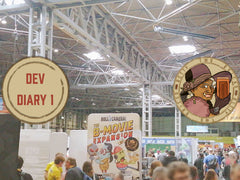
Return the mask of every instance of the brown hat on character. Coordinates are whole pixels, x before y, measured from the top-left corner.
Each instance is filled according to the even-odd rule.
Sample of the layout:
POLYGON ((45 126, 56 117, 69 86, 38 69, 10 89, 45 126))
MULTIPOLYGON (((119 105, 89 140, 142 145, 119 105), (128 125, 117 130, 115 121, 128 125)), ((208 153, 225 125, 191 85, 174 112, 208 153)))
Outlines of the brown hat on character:
POLYGON ((232 77, 231 73, 227 71, 223 71, 219 72, 216 74, 212 76, 210 71, 208 67, 204 64, 198 64, 187 71, 185 75, 186 82, 183 85, 183 90, 181 94, 183 94, 195 88, 199 85, 205 81, 210 78, 212 78, 216 81, 217 78, 220 77, 226 77, 230 80, 228 81, 231 82, 232 77))

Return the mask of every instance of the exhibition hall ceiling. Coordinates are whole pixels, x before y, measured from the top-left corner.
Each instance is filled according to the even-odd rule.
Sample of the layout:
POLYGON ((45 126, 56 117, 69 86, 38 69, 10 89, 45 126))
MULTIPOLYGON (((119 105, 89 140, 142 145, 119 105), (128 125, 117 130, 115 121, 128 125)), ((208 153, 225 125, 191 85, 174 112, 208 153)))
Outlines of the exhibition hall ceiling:
MULTIPOLYGON (((102 12, 106 17, 107 21, 111 21, 132 43, 150 62, 154 64, 162 75, 166 77, 164 80, 154 85, 152 96, 153 104, 153 108, 169 107, 174 105, 170 89, 176 74, 183 65, 194 57, 203 56, 208 56, 218 58, 223 60, 233 68, 240 78, 240 59, 240 42, 239 13, 240 8, 238 0, 163 0, 159 1, 153 0, 132 0, 112 1, 108 0, 103 3, 93 3, 96 5, 79 4, 75 6, 61 6, 61 12, 72 11, 78 12, 80 8, 84 9, 85 15, 93 9, 97 9, 102 12)), ((128 109, 141 108, 142 104, 142 84, 146 82, 139 76, 137 76, 138 69, 132 70, 122 66, 110 59, 109 55, 96 48, 91 44, 88 46, 80 41, 78 41, 64 29, 55 24, 53 32, 53 61, 60 65, 64 70, 68 78, 71 87, 68 108, 75 109, 128 109)), ((4 74, 11 65, 20 59, 27 56, 28 38, 29 15, 27 7, 23 7, 23 12, 16 13, 4 11, 4 7, 11 5, 14 1, 5 0, 1 1, 0 12, 0 64, 1 81, 4 76, 4 74)), ((55 4, 51 7, 56 10, 60 5, 55 4)), ((29 5, 23 2, 22 6, 29 5)), ((91 21, 91 12, 88 17, 91 21)), ((91 1, 80 1, 84 3, 91 1)), ((58 21, 58 17, 53 17, 58 21)), ((96 18, 101 18, 96 15, 96 18)))

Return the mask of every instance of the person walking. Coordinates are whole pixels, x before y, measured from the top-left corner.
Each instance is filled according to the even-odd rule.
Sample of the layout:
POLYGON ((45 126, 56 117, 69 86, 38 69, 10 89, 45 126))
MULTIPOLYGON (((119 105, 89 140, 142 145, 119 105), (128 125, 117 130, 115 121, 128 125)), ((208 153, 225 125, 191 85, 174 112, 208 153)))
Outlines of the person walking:
POLYGON ((204 163, 203 164, 204 158, 204 154, 202 153, 200 153, 198 158, 195 160, 194 165, 197 169, 199 178, 199 180, 203 180, 204 178, 204 171, 203 167, 204 163))

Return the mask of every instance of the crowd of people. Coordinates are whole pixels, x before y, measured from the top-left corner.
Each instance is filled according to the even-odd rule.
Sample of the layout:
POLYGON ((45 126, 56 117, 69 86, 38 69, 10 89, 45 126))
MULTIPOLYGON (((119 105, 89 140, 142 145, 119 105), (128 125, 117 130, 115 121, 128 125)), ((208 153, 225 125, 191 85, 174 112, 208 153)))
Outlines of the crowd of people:
POLYGON ((204 149, 200 149, 198 153, 198 157, 195 161, 193 165, 190 165, 187 159, 187 155, 179 153, 176 157, 174 151, 166 151, 162 153, 158 150, 157 153, 151 152, 151 151, 147 153, 147 156, 156 159, 152 161, 150 170, 149 171, 149 179, 156 180, 216 180, 220 179, 231 180, 240 180, 240 171, 239 156, 240 152, 238 150, 230 148, 231 149, 222 149, 214 150, 210 148, 204 149))
MULTIPOLYGON (((178 153, 177 158, 174 151, 167 151, 162 153, 158 150, 157 153, 148 152, 147 156, 154 159, 151 163, 149 171, 149 179, 154 180, 216 180, 220 179, 231 180, 240 180, 240 170, 239 157, 240 151, 234 150, 235 149, 223 150, 219 149, 214 151, 214 150, 209 148, 204 150, 200 149, 198 153, 198 157, 195 161, 193 165, 190 165, 187 159, 187 154, 182 153, 178 153)), ((44 176, 45 180, 98 180, 99 178, 94 174, 94 170, 91 162, 87 161, 83 163, 82 169, 77 166, 76 159, 69 157, 66 160, 62 153, 57 153, 55 157, 54 161, 50 162, 46 167, 44 176), (63 173, 63 166, 65 167, 65 171, 63 173)), ((31 180, 33 179, 31 175, 22 171, 22 167, 24 162, 20 156, 18 159, 18 167, 17 171, 19 176, 21 180, 31 180)), ((115 175, 113 180, 124 180, 124 176, 120 173, 115 175)))
MULTIPOLYGON (((53 162, 48 163, 45 169, 44 178, 46 180, 99 180, 98 176, 95 175, 94 172, 91 162, 87 161, 84 162, 83 165, 82 169, 77 166, 76 158, 68 157, 66 160, 63 153, 57 153, 53 162), (63 172, 63 166, 65 166, 65 172, 63 172)), ((22 158, 19 155, 18 160, 18 167, 17 172, 19 176, 19 180, 33 180, 32 176, 31 175, 27 173, 22 171, 22 167, 24 162, 22 158)), ((119 173, 114 175, 114 180, 124 180, 124 178, 123 174, 119 173)))

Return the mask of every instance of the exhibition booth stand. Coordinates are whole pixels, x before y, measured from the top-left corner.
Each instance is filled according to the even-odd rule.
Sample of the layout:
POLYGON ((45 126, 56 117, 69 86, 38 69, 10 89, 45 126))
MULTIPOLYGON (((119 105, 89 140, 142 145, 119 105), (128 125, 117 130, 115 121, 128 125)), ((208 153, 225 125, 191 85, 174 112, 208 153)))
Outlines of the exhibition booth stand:
MULTIPOLYGON (((35 180, 42 180, 43 178, 44 170, 49 162, 53 161, 56 153, 62 153, 69 157, 74 157, 77 161, 77 166, 81 168, 85 161, 90 161, 93 165, 94 171, 100 179, 112 179, 115 174, 120 172, 124 174, 124 179, 142 179, 142 177, 147 177, 145 157, 146 152, 151 151, 157 152, 159 149, 162 153, 167 150, 172 150, 176 152, 176 157, 180 154, 185 155, 190 165, 196 159, 198 140, 193 138, 154 138, 142 137, 139 124, 139 116, 135 114, 115 114, 110 116, 107 114, 96 114, 89 116, 88 130, 72 130, 69 134, 62 132, 57 132, 51 133, 50 130, 28 129, 21 130, 20 136, 19 155, 23 157, 24 161, 24 170, 32 175, 35 180)), ((149 167, 150 163, 146 165, 149 167)))

